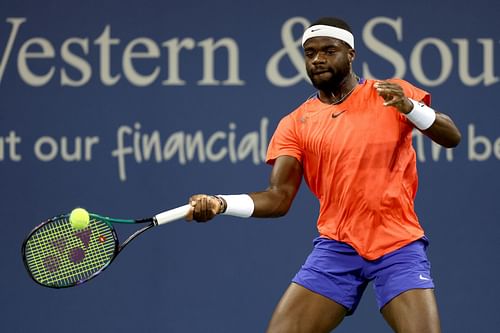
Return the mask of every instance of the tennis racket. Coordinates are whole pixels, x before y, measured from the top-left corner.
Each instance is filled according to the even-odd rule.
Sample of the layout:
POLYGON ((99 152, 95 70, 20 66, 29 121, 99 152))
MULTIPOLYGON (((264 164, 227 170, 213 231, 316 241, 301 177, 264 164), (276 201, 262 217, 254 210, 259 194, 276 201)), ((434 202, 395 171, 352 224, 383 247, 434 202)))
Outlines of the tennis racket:
POLYGON ((190 205, 186 205, 165 211, 152 217, 138 220, 117 219, 89 213, 90 219, 89 225, 81 229, 74 228, 69 220, 70 214, 65 214, 46 220, 31 231, 22 244, 22 254, 25 266, 30 276, 40 285, 53 288, 64 288, 79 285, 97 276, 109 266, 120 252, 134 239, 147 230, 155 226, 165 224, 185 217, 190 209, 190 205), (115 230, 113 226, 114 223, 125 224, 147 224, 135 232, 120 244, 115 230))

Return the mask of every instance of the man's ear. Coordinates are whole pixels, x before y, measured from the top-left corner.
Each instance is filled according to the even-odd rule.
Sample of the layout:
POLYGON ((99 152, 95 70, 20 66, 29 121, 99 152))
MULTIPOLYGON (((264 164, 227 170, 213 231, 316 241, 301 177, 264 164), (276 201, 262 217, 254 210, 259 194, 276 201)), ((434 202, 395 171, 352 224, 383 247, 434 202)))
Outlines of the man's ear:
POLYGON ((350 63, 352 63, 354 61, 355 57, 355 50, 351 48, 348 52, 348 58, 350 63))

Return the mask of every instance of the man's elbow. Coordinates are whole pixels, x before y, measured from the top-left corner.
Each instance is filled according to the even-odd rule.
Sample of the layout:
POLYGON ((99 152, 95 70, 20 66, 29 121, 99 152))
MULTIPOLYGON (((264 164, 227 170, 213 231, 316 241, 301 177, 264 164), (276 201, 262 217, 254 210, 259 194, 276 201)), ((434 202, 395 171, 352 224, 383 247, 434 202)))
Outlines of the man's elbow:
POLYGON ((285 195, 283 195, 283 196, 274 202, 273 205, 272 213, 271 213, 273 217, 280 217, 285 216, 288 212, 291 206, 293 200, 293 196, 285 195))
POLYGON ((458 131, 456 131, 456 132, 449 136, 442 144, 445 148, 454 148, 458 146, 461 141, 461 133, 458 131))

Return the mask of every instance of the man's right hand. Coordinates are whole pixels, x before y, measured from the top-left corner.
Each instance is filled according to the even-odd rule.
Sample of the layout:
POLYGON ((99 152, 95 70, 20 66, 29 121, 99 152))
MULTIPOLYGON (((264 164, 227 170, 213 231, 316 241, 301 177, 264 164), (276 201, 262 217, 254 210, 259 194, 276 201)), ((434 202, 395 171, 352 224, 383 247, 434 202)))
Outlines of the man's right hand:
POLYGON ((186 217, 186 220, 189 221, 195 220, 197 222, 206 222, 210 220, 217 215, 221 208, 221 201, 216 197, 211 195, 203 194, 197 194, 189 197, 189 204, 192 206, 190 211, 186 217))

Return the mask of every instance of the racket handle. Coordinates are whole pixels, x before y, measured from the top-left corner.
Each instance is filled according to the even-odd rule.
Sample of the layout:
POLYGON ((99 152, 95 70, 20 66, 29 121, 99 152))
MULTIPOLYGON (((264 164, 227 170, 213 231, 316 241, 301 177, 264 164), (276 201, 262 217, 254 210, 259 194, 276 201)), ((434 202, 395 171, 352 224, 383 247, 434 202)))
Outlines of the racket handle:
POLYGON ((156 215, 154 215, 158 225, 160 225, 175 221, 176 220, 186 217, 186 216, 191 208, 191 205, 187 204, 182 206, 162 212, 156 215))

